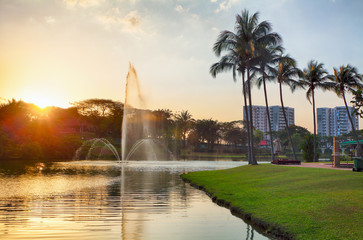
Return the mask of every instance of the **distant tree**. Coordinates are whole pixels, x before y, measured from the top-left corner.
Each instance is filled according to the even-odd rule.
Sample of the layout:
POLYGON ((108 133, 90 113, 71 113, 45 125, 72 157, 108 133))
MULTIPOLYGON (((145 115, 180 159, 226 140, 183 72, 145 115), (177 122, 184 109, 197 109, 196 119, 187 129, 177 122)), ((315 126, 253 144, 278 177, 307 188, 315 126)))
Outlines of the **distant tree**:
POLYGON ((121 126, 121 118, 123 111, 123 105, 122 103, 107 99, 88 99, 84 100, 71 103, 78 111, 81 116, 82 114, 82 121, 89 123, 93 128, 96 133, 99 137, 104 137, 110 134, 110 127, 116 127, 115 132, 120 133, 116 130, 120 130, 119 126, 121 126), (114 121, 120 121, 120 122, 116 122, 114 121))
POLYGON ((205 142, 207 143, 208 151, 212 152, 214 150, 214 146, 217 140, 221 137, 220 132, 221 125, 217 121, 210 119, 207 120, 205 119, 201 120, 196 121, 195 125, 194 125, 197 137, 198 136, 200 136, 201 142, 205 142))
POLYGON ((195 127, 195 123, 187 138, 188 144, 190 144, 192 146, 194 151, 198 151, 200 150, 200 146, 202 139, 201 135, 200 134, 196 128, 195 127))
POLYGON ((238 145, 243 145, 247 143, 247 138, 248 138, 246 129, 244 129, 239 126, 239 122, 233 121, 235 122, 229 122, 223 123, 221 124, 222 136, 223 140, 229 144, 234 145, 236 148, 237 146, 238 145))
POLYGON ((169 109, 157 109, 159 110, 152 111, 151 116, 152 120, 151 124, 152 130, 154 130, 155 137, 161 139, 165 139, 170 138, 173 134, 174 128, 173 130, 174 125, 173 114, 171 110, 169 109))
POLYGON ((180 134, 182 139, 182 145, 184 149, 186 146, 186 140, 188 132, 191 130, 194 119, 193 119, 191 114, 187 111, 181 111, 181 112, 175 115, 175 119, 177 130, 180 134))
POLYGON ((300 143, 299 141, 304 138, 304 136, 310 133, 306 128, 299 126, 294 125, 290 125, 288 128, 288 129, 281 130, 277 132, 276 133, 276 137, 279 137, 282 147, 286 148, 290 147, 291 149, 291 144, 293 144, 294 148, 297 149, 299 148, 300 143), (288 134, 292 135, 291 136, 291 143, 289 140, 288 134))
POLYGON ((112 107, 115 103, 114 101, 107 99, 99 99, 96 98, 92 99, 88 99, 71 103, 71 104, 77 108, 80 114, 87 116, 96 116, 105 117, 111 114, 112 112, 112 107))
POLYGON ((26 142, 22 144, 21 149, 21 158, 24 160, 35 160, 42 159, 44 158, 42 150, 42 146, 37 142, 26 142))
POLYGON ((256 129, 255 131, 254 129, 254 137, 256 145, 260 143, 264 138, 264 133, 260 130, 256 129))
POLYGON ((295 133, 291 135, 292 141, 295 149, 299 149, 299 145, 304 141, 304 136, 301 135, 297 133, 295 133))
MULTIPOLYGON (((313 134, 309 134, 311 133, 308 134, 304 136, 304 141, 301 143, 300 148, 302 151, 302 155, 303 159, 307 162, 313 162, 314 160, 314 156, 313 139, 313 134)), ((319 157, 319 152, 317 152, 317 157, 319 157)))

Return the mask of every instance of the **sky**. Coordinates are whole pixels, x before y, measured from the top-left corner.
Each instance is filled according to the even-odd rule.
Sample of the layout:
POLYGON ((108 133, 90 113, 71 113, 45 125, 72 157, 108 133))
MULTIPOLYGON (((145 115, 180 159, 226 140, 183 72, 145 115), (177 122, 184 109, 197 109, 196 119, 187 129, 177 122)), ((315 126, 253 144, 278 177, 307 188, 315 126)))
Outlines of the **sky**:
MULTIPOLYGON (((356 67, 361 74, 363 70, 363 1, 357 0, 178 0, 0 0, 0 97, 2 101, 14 98, 34 103, 42 107, 50 105, 69 107, 72 102, 92 98, 101 98, 124 101, 125 97, 125 82, 130 62, 134 65, 138 75, 142 93, 149 109, 169 109, 176 113, 187 109, 195 119, 212 119, 220 121, 230 121, 242 119, 241 81, 233 82, 232 72, 220 74, 214 79, 209 73, 210 66, 218 60, 211 48, 222 30, 234 30, 235 18, 245 8, 252 13, 259 12, 261 21, 267 20, 272 24, 273 30, 281 35, 286 52, 296 60, 300 68, 306 67, 308 61, 313 59, 323 63, 326 69, 332 74, 334 67, 350 64, 356 67)), ((295 107, 295 124, 313 130, 312 106, 306 99, 304 90, 299 90, 292 93, 286 86, 283 90, 285 106, 295 107)), ((337 97, 334 93, 318 91, 316 95, 316 107, 327 107, 344 106, 343 100, 337 97)), ((280 105, 278 85, 271 82, 268 86, 269 105, 280 105)), ((253 105, 264 105, 264 92, 256 87, 253 91, 253 105)), ((359 128, 363 128, 361 120, 359 128)))

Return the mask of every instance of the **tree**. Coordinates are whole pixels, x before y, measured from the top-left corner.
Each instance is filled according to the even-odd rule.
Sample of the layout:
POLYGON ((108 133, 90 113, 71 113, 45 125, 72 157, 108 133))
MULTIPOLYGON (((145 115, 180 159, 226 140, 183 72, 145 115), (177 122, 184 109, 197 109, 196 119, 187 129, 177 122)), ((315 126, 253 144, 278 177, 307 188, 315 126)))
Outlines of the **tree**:
MULTIPOLYGON (((84 121, 88 122, 92 127, 93 125, 94 130, 99 137, 106 136, 109 132, 109 128, 112 126, 116 126, 114 120, 119 121, 121 120, 120 115, 123 111, 123 105, 121 102, 117 102, 107 99, 100 99, 94 98, 96 99, 88 99, 76 102, 71 103, 78 111, 81 116, 82 114, 82 122, 84 121)), ((121 127, 121 121, 117 124, 121 127)), ((118 125, 116 131, 119 129, 118 125)))
MULTIPOLYGON (((219 58, 223 50, 224 51, 228 52, 216 63, 211 66, 210 71, 211 74, 214 78, 219 73, 232 70, 233 76, 233 81, 236 82, 236 76, 238 72, 242 77, 242 92, 244 103, 244 110, 247 109, 247 97, 246 90, 245 82, 246 62, 244 55, 240 54, 238 50, 244 48, 246 44, 242 41, 238 35, 232 32, 228 31, 222 31, 213 47, 214 52, 219 58)), ((251 138, 250 119, 247 110, 246 111, 246 122, 248 137, 248 161, 250 165, 252 161, 253 147, 251 150, 251 138)))
POLYGON ((328 73, 324 68, 322 63, 318 63, 317 61, 311 60, 303 71, 303 78, 300 82, 302 85, 307 87, 306 97, 313 106, 313 123, 314 127, 313 140, 313 148, 314 152, 313 157, 314 155, 313 161, 316 162, 318 161, 317 157, 316 142, 316 123, 315 100, 315 89, 320 88, 324 90, 325 90, 329 87, 327 83, 329 79, 328 77, 328 73))
POLYGON ((294 59, 293 59, 287 55, 279 57, 277 68, 273 70, 273 73, 276 78, 279 85, 280 95, 280 99, 284 118, 288 136, 291 146, 295 161, 296 159, 297 161, 295 150, 292 141, 291 136, 288 129, 288 123, 287 119, 284 105, 283 101, 282 86, 284 84, 289 86, 292 92, 293 91, 295 90, 297 86, 300 86, 300 83, 296 79, 301 75, 301 71, 296 67, 296 63, 294 59))
MULTIPOLYGON (((304 141, 301 143, 300 148, 302 151, 302 155, 303 159, 307 162, 311 162, 314 161, 314 154, 313 141, 314 137, 313 134, 309 134, 311 133, 308 134, 304 136, 304 141)), ((320 156, 318 155, 320 154, 316 153, 318 157, 320 156)))
POLYGON ((273 139, 271 125, 270 113, 269 109, 267 93, 266 84, 266 80, 272 80, 273 78, 270 73, 273 71, 273 66, 279 58, 279 57, 283 52, 283 47, 280 45, 275 45, 271 46, 268 46, 262 49, 260 56, 258 60, 258 67, 254 69, 262 76, 258 78, 256 83, 259 88, 263 85, 264 95, 265 99, 266 113, 268 120, 269 132, 270 138, 271 160, 272 161, 274 160, 274 156, 273 139))
POLYGON ((351 114, 348 107, 346 99, 346 92, 353 92, 353 91, 363 87, 362 80, 362 76, 358 74, 358 72, 356 68, 349 65, 344 66, 344 65, 339 68, 340 69, 334 68, 334 75, 329 77, 333 82, 333 86, 335 91, 338 96, 343 98, 347 113, 350 123, 352 127, 354 137, 357 143, 357 155, 360 156, 361 149, 361 145, 360 145, 358 136, 356 132, 355 127, 353 123, 351 114))
POLYGON ((350 102, 353 104, 354 110, 353 112, 358 115, 359 115, 360 118, 363 118, 363 99, 362 88, 357 89, 359 90, 353 90, 353 100, 350 102))
POLYGON ((227 122, 222 124, 222 136, 223 140, 229 144, 234 145, 236 148, 239 144, 241 145, 245 144, 248 136, 247 135, 246 130, 238 126, 239 124, 239 122, 235 121, 231 122, 227 122))
POLYGON ((221 126, 219 122, 211 119, 202 119, 204 120, 200 120, 196 121, 195 126, 196 135, 200 137, 199 138, 202 142, 206 142, 208 151, 213 152, 215 143, 221 136, 220 135, 220 130, 221 126))
POLYGON ((180 131, 180 133, 182 140, 183 144, 183 148, 187 147, 186 146, 186 141, 187 133, 191 130, 192 126, 192 124, 194 121, 191 114, 187 111, 183 111, 178 114, 175 115, 175 118, 178 131, 180 131))
POLYGON ((271 24, 265 21, 258 23, 259 13, 255 13, 250 15, 248 11, 244 10, 241 15, 237 15, 236 18, 235 27, 236 33, 225 31, 221 32, 213 48, 214 51, 218 57, 220 56, 222 51, 226 51, 226 54, 216 63, 211 66, 210 72, 214 78, 220 72, 232 70, 234 82, 236 79, 236 72, 242 75, 242 86, 248 126, 247 126, 249 138, 249 156, 248 158, 249 164, 257 164, 254 153, 253 129, 252 116, 251 79, 251 70, 253 70, 252 66, 256 65, 258 55, 261 49, 270 45, 275 45, 280 39, 279 35, 271 32, 271 24), (247 112, 247 104, 246 95, 248 95, 249 104, 248 113, 247 112), (245 72, 247 75, 247 87, 245 83, 245 72))
POLYGON ((256 129, 255 131, 254 129, 254 135, 255 143, 256 145, 260 143, 264 138, 264 133, 260 130, 256 129))
POLYGON ((291 137, 291 138, 294 149, 298 149, 300 144, 299 140, 303 139, 305 135, 310 134, 310 133, 306 128, 299 126, 293 125, 289 125, 287 129, 286 127, 284 130, 277 131, 275 136, 279 138, 281 142, 281 146, 285 148, 292 148, 291 145, 291 143, 288 136, 290 133, 291 137))

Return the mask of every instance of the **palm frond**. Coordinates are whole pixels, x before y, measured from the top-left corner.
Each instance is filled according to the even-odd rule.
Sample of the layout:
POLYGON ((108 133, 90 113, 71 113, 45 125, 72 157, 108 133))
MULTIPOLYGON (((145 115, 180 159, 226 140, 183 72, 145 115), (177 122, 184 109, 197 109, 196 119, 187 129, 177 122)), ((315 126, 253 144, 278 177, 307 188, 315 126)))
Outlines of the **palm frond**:
POLYGON ((310 103, 311 104, 312 104, 311 99, 312 93, 313 95, 313 91, 310 87, 306 93, 306 97, 307 99, 310 103))

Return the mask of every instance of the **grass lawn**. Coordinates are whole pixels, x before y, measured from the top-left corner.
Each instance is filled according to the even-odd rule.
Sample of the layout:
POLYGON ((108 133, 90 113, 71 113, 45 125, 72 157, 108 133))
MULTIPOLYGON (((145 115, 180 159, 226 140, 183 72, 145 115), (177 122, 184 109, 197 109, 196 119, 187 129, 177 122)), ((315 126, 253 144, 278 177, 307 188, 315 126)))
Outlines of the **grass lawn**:
POLYGON ((252 222, 264 227, 266 231, 271 233, 284 232, 296 239, 363 239, 363 174, 358 172, 310 168, 279 166, 267 164, 263 164, 255 166, 246 166, 225 170, 214 171, 192 172, 181 176, 199 186, 203 186, 208 193, 220 200, 224 200, 229 203, 231 208, 236 209, 243 214, 251 217, 252 222))

